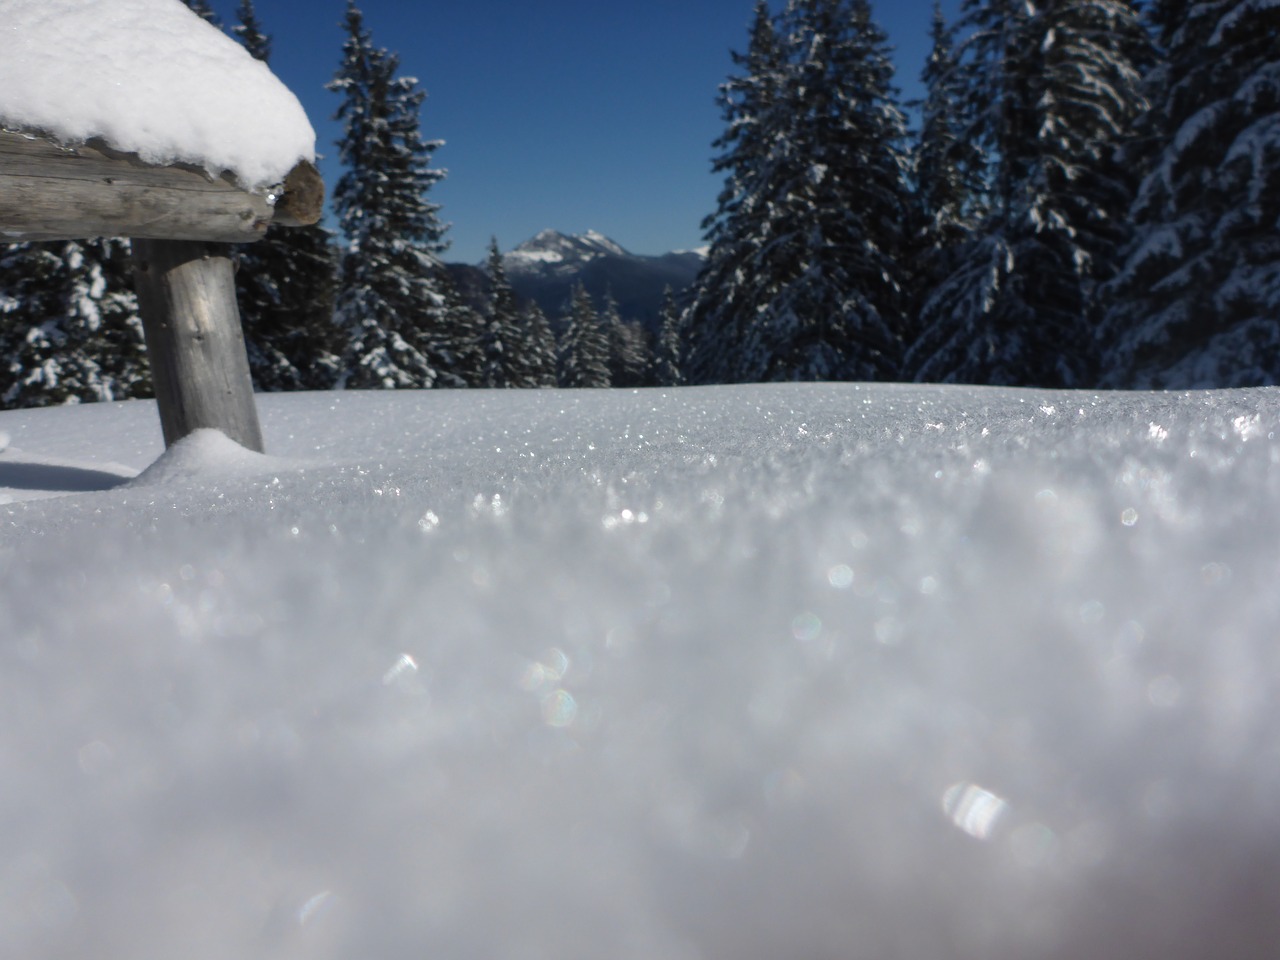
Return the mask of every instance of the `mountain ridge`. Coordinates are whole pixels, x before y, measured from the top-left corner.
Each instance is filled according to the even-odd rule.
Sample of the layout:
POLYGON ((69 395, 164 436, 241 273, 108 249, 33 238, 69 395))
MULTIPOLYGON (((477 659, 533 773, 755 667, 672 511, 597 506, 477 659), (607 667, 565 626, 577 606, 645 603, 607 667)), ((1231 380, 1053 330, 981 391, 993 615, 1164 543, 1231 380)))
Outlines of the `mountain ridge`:
MULTIPOLYGON (((652 333, 656 333, 660 323, 659 315, 664 291, 669 287, 677 294, 692 283, 705 261, 700 251, 675 251, 654 256, 631 253, 614 240, 592 229, 578 235, 547 228, 501 255, 510 286, 521 299, 536 302, 554 325, 565 313, 573 286, 580 281, 596 303, 597 309, 602 311, 606 296, 613 296, 623 319, 643 326, 652 333)), ((487 289, 487 279, 474 276, 485 272, 483 265, 450 264, 450 269, 461 287, 473 291, 487 289)))

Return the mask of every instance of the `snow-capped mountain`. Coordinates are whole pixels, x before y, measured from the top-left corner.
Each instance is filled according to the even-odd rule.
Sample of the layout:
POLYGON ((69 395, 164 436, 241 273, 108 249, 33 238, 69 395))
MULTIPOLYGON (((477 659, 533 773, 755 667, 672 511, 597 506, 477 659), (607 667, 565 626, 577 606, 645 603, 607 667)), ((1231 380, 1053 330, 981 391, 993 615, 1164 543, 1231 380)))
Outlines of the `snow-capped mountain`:
POLYGON ((697 251, 676 252, 655 256, 633 254, 605 235, 594 231, 572 235, 553 230, 544 230, 504 255, 504 264, 509 280, 518 295, 536 302, 554 323, 564 312, 573 284, 580 281, 601 307, 607 294, 617 301, 622 316, 656 330, 663 292, 668 286, 677 294, 692 283, 704 261, 704 255, 697 251))
POLYGON ((567 235, 555 230, 544 230, 503 256, 509 276, 526 273, 545 275, 549 273, 575 273, 586 264, 603 257, 631 257, 630 253, 614 241, 594 230, 581 235, 567 235))
MULTIPOLYGON (((624 320, 641 323, 656 334, 664 289, 669 288, 678 295, 693 283, 705 260, 705 250, 679 251, 657 256, 635 255, 602 233, 566 234, 549 228, 502 255, 508 279, 520 299, 535 301, 555 327, 565 314, 573 285, 580 280, 602 310, 606 295, 612 295, 624 320)), ((461 294, 480 308, 487 296, 488 282, 484 265, 449 263, 448 270, 461 294)))

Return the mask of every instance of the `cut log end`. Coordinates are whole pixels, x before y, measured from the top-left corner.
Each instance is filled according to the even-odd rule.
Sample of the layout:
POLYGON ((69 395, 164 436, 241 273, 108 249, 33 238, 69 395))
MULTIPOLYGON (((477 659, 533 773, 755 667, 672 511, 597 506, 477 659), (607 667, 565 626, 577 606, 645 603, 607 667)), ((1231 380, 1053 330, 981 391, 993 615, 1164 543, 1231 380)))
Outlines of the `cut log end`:
POLYGON ((319 222, 322 214, 325 192, 324 183, 317 168, 310 162, 305 160, 298 163, 285 178, 283 194, 276 203, 273 223, 291 227, 308 226, 319 222))

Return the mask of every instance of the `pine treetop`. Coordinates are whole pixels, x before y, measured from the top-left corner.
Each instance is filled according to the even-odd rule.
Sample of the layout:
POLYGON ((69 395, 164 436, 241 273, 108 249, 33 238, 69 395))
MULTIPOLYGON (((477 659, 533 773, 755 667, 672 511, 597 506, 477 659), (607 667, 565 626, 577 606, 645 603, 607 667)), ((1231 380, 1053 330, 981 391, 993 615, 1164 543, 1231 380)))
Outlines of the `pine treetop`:
POLYGON ((237 22, 230 30, 254 58, 263 62, 269 61, 271 53, 271 40, 263 31, 260 23, 257 18, 253 0, 241 0, 237 12, 237 22))
POLYGON ((413 77, 399 77, 399 57, 374 45, 355 0, 348 0, 342 62, 329 88, 343 97, 335 116, 345 127, 338 145, 344 168, 332 194, 345 244, 335 318, 346 342, 344 352, 345 386, 431 386, 442 380, 463 383, 460 370, 475 338, 449 329, 451 316, 467 327, 475 325, 457 300, 446 296, 448 282, 437 255, 448 246, 444 238, 447 226, 438 219, 439 206, 427 199, 428 190, 445 175, 429 163, 441 141, 426 141, 421 134, 421 106, 425 95, 413 77))
POLYGON ((733 56, 740 71, 720 89, 726 132, 717 142, 716 168, 727 175, 716 212, 704 222, 710 252, 689 309, 688 328, 696 339, 688 364, 695 382, 772 379, 882 378, 897 373, 908 206, 906 124, 897 99, 886 34, 873 22, 866 0, 791 0, 777 16, 758 3, 747 53, 733 56), (726 357, 723 344, 739 345, 735 355, 726 357))
POLYGON ((203 19, 221 30, 222 25, 220 19, 208 4, 207 0, 183 0, 187 7, 203 19))

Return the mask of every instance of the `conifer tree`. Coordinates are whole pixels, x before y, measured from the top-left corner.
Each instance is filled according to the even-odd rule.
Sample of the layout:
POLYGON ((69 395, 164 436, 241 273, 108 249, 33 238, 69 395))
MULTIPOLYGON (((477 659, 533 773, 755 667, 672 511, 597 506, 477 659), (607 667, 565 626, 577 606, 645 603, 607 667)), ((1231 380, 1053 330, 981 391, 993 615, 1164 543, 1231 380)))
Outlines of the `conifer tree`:
POLYGON ((128 281, 129 253, 126 241, 94 240, 15 244, 0 251, 0 404, 9 408, 149 396, 150 380, 136 300, 128 281))
POLYGON ((741 75, 731 76, 721 85, 718 98, 726 130, 712 145, 721 153, 713 161, 713 172, 726 174, 724 186, 718 198, 718 210, 703 220, 705 238, 714 246, 728 246, 743 233, 744 222, 756 215, 754 208, 763 186, 760 182, 778 134, 776 111, 786 79, 786 56, 766 0, 757 0, 747 53, 730 53, 733 64, 741 70, 741 75))
POLYGON ((184 3, 195 13, 213 26, 221 29, 222 25, 220 19, 208 4, 207 0, 184 0, 184 3))
POLYGON ((522 308, 508 278, 496 238, 492 238, 490 244, 486 268, 489 280, 487 312, 482 344, 500 344, 501 349, 482 348, 481 353, 492 358, 488 366, 492 373, 482 385, 532 388, 556 385, 556 345, 550 326, 542 312, 532 303, 522 308))
POLYGON ((486 267, 489 283, 489 310, 492 315, 500 318, 504 326, 509 327, 517 325, 519 310, 516 295, 507 276, 504 261, 496 237, 492 237, 490 242, 487 256, 486 267))
POLYGON ((766 4, 758 4, 747 55, 734 57, 745 73, 722 86, 721 102, 727 126, 715 168, 728 174, 717 211, 705 224, 712 251, 696 285, 687 323, 695 341, 691 367, 698 380, 880 379, 896 375, 900 360, 907 191, 904 117, 896 105, 886 36, 873 21, 866 0, 791 0, 779 16, 770 19, 766 4))
POLYGON ((427 330, 431 358, 437 377, 433 385, 442 388, 465 388, 479 385, 481 381, 481 354, 478 348, 485 316, 458 286, 449 270, 440 264, 434 276, 435 287, 442 307, 430 315, 431 325, 427 330))
POLYGON ((507 278, 496 238, 491 238, 486 266, 489 280, 489 296, 485 314, 480 320, 477 348, 479 369, 475 385, 488 388, 520 386, 523 372, 520 368, 520 340, 518 308, 514 292, 507 278))
MULTIPOLYGON (((237 293, 254 387, 264 391, 328 388, 336 378, 335 340, 332 326, 336 263, 336 251, 330 232, 319 224, 298 228, 270 227, 262 240, 238 247, 237 293)), ((272 40, 263 32, 252 0, 241 0, 232 32, 256 60, 268 61, 272 40)))
POLYGON ((713 160, 712 171, 726 175, 716 211, 703 220, 704 237, 709 244, 707 260, 696 282, 685 322, 693 337, 689 372, 696 383, 726 382, 738 378, 741 359, 738 355, 748 325, 754 321, 754 305, 748 302, 745 273, 760 235, 760 222, 766 215, 765 174, 779 123, 776 113, 786 75, 785 54, 766 0, 757 0, 746 53, 730 52, 733 65, 739 70, 720 86, 718 99, 725 128, 712 147, 720 152, 713 160))
POLYGON ((520 322, 523 347, 521 354, 522 386, 536 388, 557 386, 557 344, 553 330, 545 315, 535 302, 530 301, 520 311, 520 322))
POLYGON ((963 25, 971 31, 958 47, 960 87, 966 91, 964 141, 980 146, 992 161, 987 188, 992 208, 975 241, 964 248, 954 268, 923 305, 919 337, 907 357, 907 371, 917 379, 1053 386, 1081 385, 1092 381, 1097 286, 1108 278, 1120 242, 1127 183, 1113 159, 1117 147, 1126 141, 1144 101, 1137 86, 1148 43, 1133 4, 1125 0, 1062 0, 1026 3, 1019 0, 967 0, 963 25))
POLYGON ((650 352, 643 329, 639 324, 627 322, 622 318, 619 306, 611 291, 607 289, 600 321, 607 339, 608 359, 611 385, 617 387, 638 387, 647 385, 646 380, 650 359, 650 352))
POLYGON ((264 31, 257 17, 253 0, 241 0, 237 10, 237 23, 231 27, 231 32, 241 43, 253 58, 265 63, 269 62, 271 53, 271 39, 264 31))
POLYGON ((682 316, 672 290, 668 285, 664 291, 660 312, 660 324, 659 333, 653 356, 653 365, 652 381, 659 386, 676 386, 683 382, 681 370, 681 328, 682 316))
POLYGON ((336 253, 330 232, 318 225, 298 228, 270 227, 264 239, 238 250, 237 295, 255 390, 268 391, 330 388, 337 378, 340 346, 333 329, 336 253))
POLYGON ((1280 6, 1260 0, 1159 0, 1149 12, 1165 59, 1147 78, 1151 109, 1144 119, 1140 144, 1129 155, 1143 163, 1145 175, 1131 211, 1137 229, 1120 273, 1109 291, 1112 301, 1104 337, 1113 359, 1103 377, 1108 386, 1151 388, 1230 387, 1280 383, 1280 115, 1280 6))
POLYGON ((608 339, 590 296, 580 281, 573 286, 562 344, 560 386, 574 388, 607 387, 611 385, 608 361, 608 339))
POLYGON ((354 0, 348 0, 343 64, 328 87, 344 98, 335 116, 346 125, 338 147, 345 168, 332 194, 346 248, 342 260, 335 315, 342 346, 340 387, 422 387, 436 385, 444 368, 458 361, 459 345, 450 340, 448 305, 440 291, 443 273, 437 256, 447 246, 436 206, 425 195, 445 174, 429 165, 432 155, 443 143, 422 139, 419 114, 425 95, 413 77, 398 77, 399 57, 373 45, 354 0))
POLYGON ((914 301, 911 313, 915 317, 924 296, 954 268, 957 252, 982 222, 986 208, 984 186, 985 160, 979 147, 964 137, 963 92, 958 86, 953 30, 946 22, 939 4, 935 2, 931 27, 931 52, 921 76, 927 94, 920 107, 920 129, 914 156, 916 227, 912 244, 915 267, 913 273, 914 301))
POLYGON ((105 401, 153 397, 150 367, 133 279, 133 261, 130 241, 126 238, 94 238, 77 242, 83 255, 86 274, 94 280, 87 289, 97 297, 100 322, 98 334, 93 341, 102 378, 97 397, 105 401))

